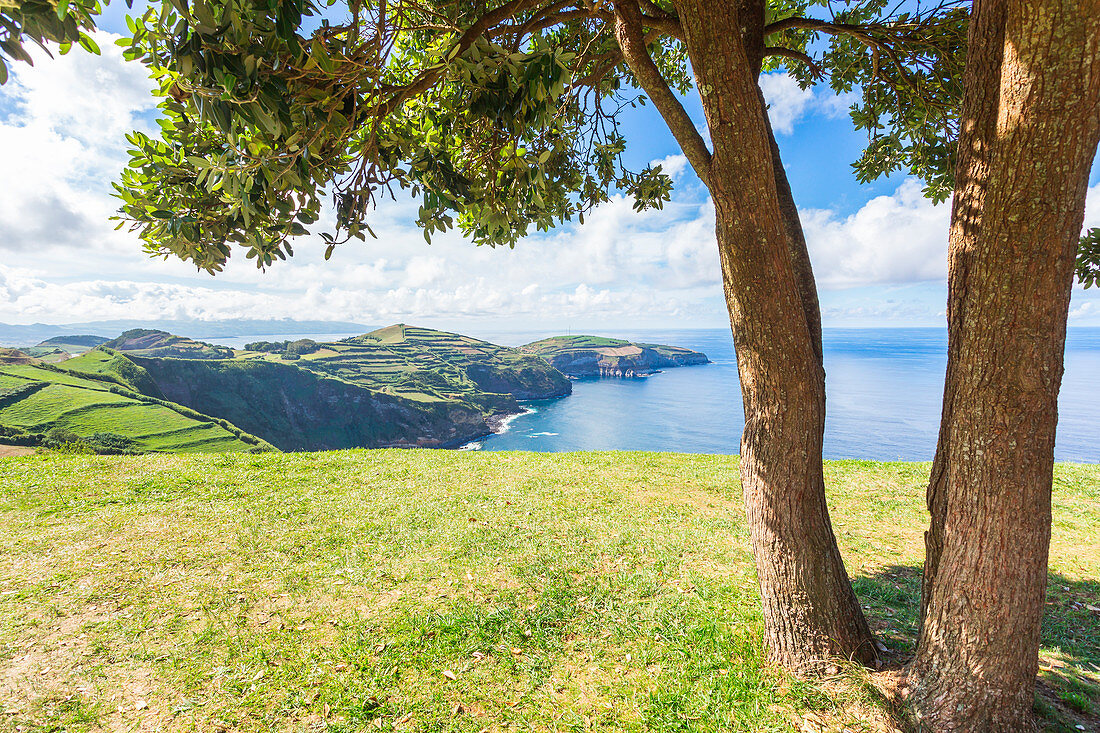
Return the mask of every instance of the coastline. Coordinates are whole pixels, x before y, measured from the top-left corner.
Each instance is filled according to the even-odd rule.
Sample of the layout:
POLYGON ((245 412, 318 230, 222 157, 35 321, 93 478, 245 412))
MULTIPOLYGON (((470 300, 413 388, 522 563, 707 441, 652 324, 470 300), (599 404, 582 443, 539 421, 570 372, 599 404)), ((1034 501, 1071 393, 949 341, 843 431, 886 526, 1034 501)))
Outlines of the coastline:
POLYGON ((507 433, 512 423, 521 416, 536 412, 535 408, 527 407, 521 404, 519 412, 511 413, 496 413, 485 420, 491 430, 489 432, 461 442, 461 444, 453 446, 455 450, 467 451, 472 450, 480 450, 484 439, 492 435, 507 433))

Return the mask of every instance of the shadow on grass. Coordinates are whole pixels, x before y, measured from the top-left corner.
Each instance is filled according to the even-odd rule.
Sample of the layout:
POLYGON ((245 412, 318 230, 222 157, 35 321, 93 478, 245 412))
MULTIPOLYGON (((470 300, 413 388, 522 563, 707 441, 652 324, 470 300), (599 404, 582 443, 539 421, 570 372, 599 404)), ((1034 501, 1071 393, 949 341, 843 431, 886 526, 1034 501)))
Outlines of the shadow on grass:
MULTIPOLYGON (((1036 710, 1047 722, 1049 730, 1060 731, 1100 730, 1100 612, 1091 610, 1100 606, 1100 579, 1073 580, 1057 573, 1049 573, 1046 607, 1043 621, 1039 693, 1036 700, 1036 710)), ((853 585, 865 609, 872 629, 889 650, 890 661, 902 664, 914 653, 918 632, 921 578, 921 567, 914 565, 893 565, 855 579, 853 585)))

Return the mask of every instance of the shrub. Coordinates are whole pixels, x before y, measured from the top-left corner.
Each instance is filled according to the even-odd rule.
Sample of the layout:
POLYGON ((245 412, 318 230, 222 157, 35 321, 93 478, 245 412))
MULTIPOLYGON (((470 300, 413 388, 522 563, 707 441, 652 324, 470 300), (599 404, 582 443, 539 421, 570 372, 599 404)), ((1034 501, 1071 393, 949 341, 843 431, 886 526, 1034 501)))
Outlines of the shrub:
POLYGON ((301 339, 286 344, 286 352, 290 354, 297 354, 301 355, 313 353, 320 349, 320 345, 316 342, 310 339, 301 339))

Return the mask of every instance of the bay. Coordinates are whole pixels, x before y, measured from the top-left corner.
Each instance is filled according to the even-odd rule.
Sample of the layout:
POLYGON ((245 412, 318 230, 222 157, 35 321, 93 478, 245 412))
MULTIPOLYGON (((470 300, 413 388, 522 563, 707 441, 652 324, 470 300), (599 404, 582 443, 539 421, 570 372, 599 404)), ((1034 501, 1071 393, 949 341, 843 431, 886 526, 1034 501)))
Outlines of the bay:
MULTIPOLYGON (((555 400, 525 402, 526 413, 509 420, 504 431, 470 444, 472 449, 544 451, 619 450, 736 454, 744 421, 733 342, 728 329, 669 329, 628 331, 616 330, 596 335, 685 347, 706 353, 712 364, 666 370, 643 379, 575 379, 573 395, 555 400)), ((932 459, 938 431, 946 357, 946 330, 939 328, 826 329, 823 336, 828 410, 823 454, 829 459, 848 459, 924 461, 932 459)), ((1055 455, 1061 461, 1100 463, 1100 328, 1069 328, 1068 332, 1055 455)), ((464 333, 502 345, 517 346, 561 333, 537 330, 511 331, 463 329, 464 333)), ((240 349, 246 341, 282 341, 303 337, 294 333, 208 339, 240 349)), ((322 342, 357 334, 349 332, 305 336, 322 342)))
MULTIPOLYGON (((744 422, 733 343, 728 330, 684 330, 612 332, 605 335, 690 348, 707 353, 713 364, 672 369, 641 379, 583 379, 574 381, 574 394, 562 399, 524 403, 530 412, 511 420, 506 431, 483 439, 474 447, 484 450, 566 451, 579 450, 628 450, 736 454, 744 422)), ((932 459, 938 431, 946 357, 946 330, 936 328, 889 328, 881 329, 825 329, 824 359, 827 376, 827 417, 824 450, 825 458, 922 461, 932 459)), ((1100 462, 1100 442, 1097 409, 1100 404, 1100 328, 1071 328, 1067 337, 1066 366, 1060 400, 1056 458, 1063 461, 1100 462)), ((503 345, 517 345, 553 334, 532 332, 473 333, 503 345)))

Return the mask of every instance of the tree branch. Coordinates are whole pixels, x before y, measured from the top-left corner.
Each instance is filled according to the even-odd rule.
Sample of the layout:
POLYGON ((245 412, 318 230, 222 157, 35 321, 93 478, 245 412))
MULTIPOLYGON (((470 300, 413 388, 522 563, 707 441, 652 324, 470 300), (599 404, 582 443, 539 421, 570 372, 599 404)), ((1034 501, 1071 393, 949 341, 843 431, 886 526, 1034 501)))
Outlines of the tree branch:
POLYGON ((770 46, 764 48, 764 57, 775 56, 783 57, 798 61, 808 66, 814 78, 819 79, 823 78, 823 71, 813 60, 810 56, 806 53, 783 47, 776 47, 770 46))
MULTIPOLYGON (((482 35, 495 25, 536 4, 539 0, 510 0, 497 9, 489 12, 479 18, 465 30, 449 51, 446 58, 453 58, 468 49, 482 35)), ((392 97, 379 106, 379 114, 384 115, 389 114, 408 98, 432 87, 444 73, 446 64, 439 64, 434 67, 421 71, 413 81, 406 85, 381 90, 385 93, 393 93, 392 97)))
POLYGON ((706 184, 709 178, 711 154, 705 142, 684 108, 670 88, 648 51, 642 29, 645 22, 637 0, 614 0, 616 38, 623 54, 623 58, 648 96, 661 114, 700 179, 706 184))
POLYGON ((682 27, 677 16, 661 7, 652 0, 639 0, 640 6, 644 11, 642 15, 643 25, 660 31, 683 42, 685 40, 682 27))
POLYGON ((871 33, 875 26, 831 22, 817 19, 793 16, 776 21, 765 26, 764 33, 765 37, 787 30, 810 30, 825 33, 831 35, 849 35, 870 48, 880 50, 888 56, 897 69, 903 80, 909 76, 903 64, 889 44, 874 37, 871 33))

